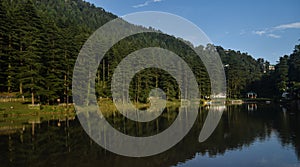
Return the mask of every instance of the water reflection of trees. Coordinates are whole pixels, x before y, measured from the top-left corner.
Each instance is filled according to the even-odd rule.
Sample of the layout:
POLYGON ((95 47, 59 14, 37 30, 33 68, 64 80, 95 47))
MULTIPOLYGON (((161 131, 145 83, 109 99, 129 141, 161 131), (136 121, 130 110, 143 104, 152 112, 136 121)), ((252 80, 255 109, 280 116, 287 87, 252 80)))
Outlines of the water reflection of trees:
MULTIPOLYGON (((229 106, 223 116, 217 128, 210 138, 202 144, 198 142, 198 136, 207 115, 207 111, 201 111, 194 126, 186 137, 174 147, 163 153, 155 156, 143 158, 130 158, 116 155, 105 150, 95 144, 86 134, 77 120, 67 120, 59 124, 56 120, 46 122, 36 125, 34 136, 29 127, 24 131, 20 131, 14 134, 9 134, 0 136, 0 163, 6 166, 41 166, 93 166, 97 165, 102 166, 169 166, 178 164, 192 158, 197 154, 213 156, 224 154, 226 151, 240 149, 250 145, 257 140, 264 140, 270 136, 272 131, 276 133, 279 137, 283 146, 290 145, 294 146, 299 159, 300 157, 299 122, 300 124, 299 114, 290 110, 282 112, 278 106, 267 105, 258 105, 257 111, 247 111, 247 106, 229 106)), ((139 135, 147 133, 152 134, 158 133, 155 120, 147 126, 135 124, 132 122, 127 122, 126 126, 130 126, 126 130, 131 135, 135 134, 139 135)), ((167 114, 159 119, 159 129, 166 129, 178 114, 167 114)), ((117 116, 110 116, 110 121, 120 124, 124 123, 124 118, 117 116)))

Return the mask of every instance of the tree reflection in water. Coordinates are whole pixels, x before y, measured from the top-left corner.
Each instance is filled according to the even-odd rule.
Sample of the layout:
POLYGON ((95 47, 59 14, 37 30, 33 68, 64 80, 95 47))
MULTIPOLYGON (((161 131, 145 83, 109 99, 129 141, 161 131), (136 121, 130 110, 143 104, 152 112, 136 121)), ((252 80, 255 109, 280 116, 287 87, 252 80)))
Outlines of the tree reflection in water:
MULTIPOLYGON (((250 145, 257 140, 263 141, 268 139, 274 132, 283 147, 292 146, 299 160, 300 160, 300 116, 299 111, 289 108, 283 108, 283 111, 278 105, 263 105, 257 104, 253 105, 228 106, 222 117, 221 121, 212 135, 208 140, 202 143, 198 143, 198 137, 207 114, 207 109, 202 108, 192 129, 184 139, 174 147, 167 151, 158 155, 144 158, 129 158, 111 153, 103 149, 92 141, 81 127, 77 119, 69 118, 62 120, 46 120, 35 123, 25 123, 21 126, 16 127, 13 123, 4 126, 9 129, 0 133, 0 160, 1 166, 102 166, 146 166, 173 166, 194 158, 196 154, 201 156, 208 155, 210 157, 221 156, 229 150, 239 150, 250 145)), ((139 123, 131 121, 118 114, 108 116, 107 119, 115 128, 124 133, 134 136, 145 136, 154 135, 164 130, 170 126, 177 116, 178 109, 174 108, 168 108, 164 112, 157 120, 145 123, 139 123)), ((99 130, 100 135, 107 140, 104 131, 99 130)), ((0 125, 4 122, 3 120, 0 125)))

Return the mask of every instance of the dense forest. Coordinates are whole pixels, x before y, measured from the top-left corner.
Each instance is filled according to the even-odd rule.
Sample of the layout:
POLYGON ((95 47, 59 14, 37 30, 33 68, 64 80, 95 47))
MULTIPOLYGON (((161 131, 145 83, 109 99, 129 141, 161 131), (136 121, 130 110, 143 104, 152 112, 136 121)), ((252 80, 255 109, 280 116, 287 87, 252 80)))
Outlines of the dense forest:
POLYGON ((59 98, 64 102, 70 101, 72 72, 75 61, 81 47, 90 34, 98 27, 116 17, 116 16, 81 0, 73 1, 49 0, 12 0, 1 0, 0 6, 1 22, 0 39, 1 37, 0 52, 1 56, 0 63, 1 65, 0 92, 18 92, 18 96, 32 97, 37 99, 42 102, 46 102, 50 103, 59 98))
MULTIPOLYGON (((82 46, 89 36, 100 26, 117 17, 101 8, 82 0, 1 0, 0 7, 0 75, 0 92, 15 96, 32 98, 32 103, 38 102, 48 104, 57 103, 57 99, 64 103, 72 102, 72 78, 75 61, 82 46)), ((249 91, 256 91, 260 97, 279 97, 283 92, 299 89, 300 77, 300 45, 296 46, 292 54, 281 57, 273 70, 269 62, 262 59, 255 59, 246 53, 232 50, 226 50, 219 46, 215 47, 210 45, 195 47, 204 54, 216 48, 223 62, 227 79, 228 98, 238 98, 245 97, 245 93, 249 91)), ((95 78, 96 82, 96 92, 98 97, 111 98, 110 84, 113 72, 119 62, 127 55, 142 48, 152 46, 165 48, 174 52, 186 61, 193 70, 200 88, 199 89, 203 98, 210 95, 210 81, 206 69, 189 45, 171 36, 155 33, 147 33, 133 36, 120 41, 109 50, 100 64, 95 78)), ((146 102, 148 93, 152 88, 159 87, 167 93, 168 100, 173 100, 179 98, 178 86, 173 78, 164 71, 156 69, 149 69, 135 75, 130 86, 130 95, 132 100, 138 102, 146 102)), ((132 26, 134 28, 142 28, 144 27, 132 26)))
POLYGON ((221 47, 217 47, 219 53, 224 64, 229 65, 225 69, 226 74, 227 78, 228 96, 234 98, 245 97, 246 92, 252 91, 257 93, 259 97, 274 98, 280 98, 283 92, 294 93, 299 90, 300 86, 300 74, 299 76, 300 68, 300 45, 296 45, 293 52, 289 55, 285 55, 279 58, 279 60, 276 65, 272 65, 267 61, 262 58, 255 60, 249 55, 242 53, 231 50, 225 50, 221 47))

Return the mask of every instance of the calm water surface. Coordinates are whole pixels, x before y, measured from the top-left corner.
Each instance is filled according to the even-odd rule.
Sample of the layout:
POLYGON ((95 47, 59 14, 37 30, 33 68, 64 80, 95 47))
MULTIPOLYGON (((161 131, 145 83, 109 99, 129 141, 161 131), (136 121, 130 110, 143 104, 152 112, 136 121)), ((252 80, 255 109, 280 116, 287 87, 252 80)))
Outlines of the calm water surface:
MULTIPOLYGON (((167 151, 158 155, 144 158, 130 158, 117 155, 103 149, 96 144, 89 138, 81 127, 79 122, 76 118, 68 117, 57 119, 47 119, 39 117, 20 122, 20 117, 9 118, 5 115, 0 115, 0 166, 73 166, 97 166, 110 167, 114 166, 135 167, 155 167, 159 166, 163 167, 174 166, 195 167, 216 166, 238 166, 253 167, 257 166, 288 167, 296 167, 300 166, 300 112, 295 109, 283 108, 278 105, 252 104, 246 104, 238 106, 227 106, 220 122, 217 128, 209 139, 203 143, 198 143, 198 137, 207 113, 207 109, 203 108, 200 112, 194 126, 185 138, 174 147, 167 151)), ((162 116, 155 120, 148 123, 138 123, 130 121, 119 115, 112 115, 106 118, 114 125, 114 127, 127 134, 137 136, 147 136, 156 134, 162 131, 172 124, 177 115, 178 109, 174 108, 169 108, 164 111, 162 116)), ((101 135, 105 136, 105 131, 101 135)))

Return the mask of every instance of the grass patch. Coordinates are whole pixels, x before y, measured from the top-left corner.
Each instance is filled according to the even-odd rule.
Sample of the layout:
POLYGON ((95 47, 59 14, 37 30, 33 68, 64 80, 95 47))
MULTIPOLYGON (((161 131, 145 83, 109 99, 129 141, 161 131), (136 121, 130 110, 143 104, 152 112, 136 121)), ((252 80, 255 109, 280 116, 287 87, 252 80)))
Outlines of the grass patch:
POLYGON ((0 103, 0 113, 13 114, 22 114, 31 113, 33 112, 29 109, 27 104, 23 104, 19 102, 3 102, 5 103, 0 103))
POLYGON ((42 105, 38 107, 41 109, 29 109, 30 105, 21 103, 19 102, 6 102, 4 103, 0 103, 0 129, 4 129, 9 130, 13 127, 22 127, 33 122, 38 123, 49 120, 58 120, 75 119, 75 114, 73 106, 69 106, 68 108, 65 106, 44 106, 42 105))
POLYGON ((74 112, 74 107, 71 105, 67 107, 66 106, 50 105, 35 105, 33 106, 29 104, 17 102, 2 102, 4 103, 0 103, 0 114, 19 115, 24 115, 29 114, 33 115, 46 113, 51 112, 57 113, 74 112))
MULTIPOLYGON (((98 104, 101 111, 102 112, 107 114, 112 113, 118 112, 117 111, 117 109, 112 100, 108 99, 103 99, 99 100, 98 104)), ((141 110, 144 110, 149 108, 151 104, 149 103, 133 103, 133 105, 137 108, 141 110)), ((166 106, 167 107, 180 107, 181 103, 181 101, 179 100, 175 101, 167 101, 166 106)))

